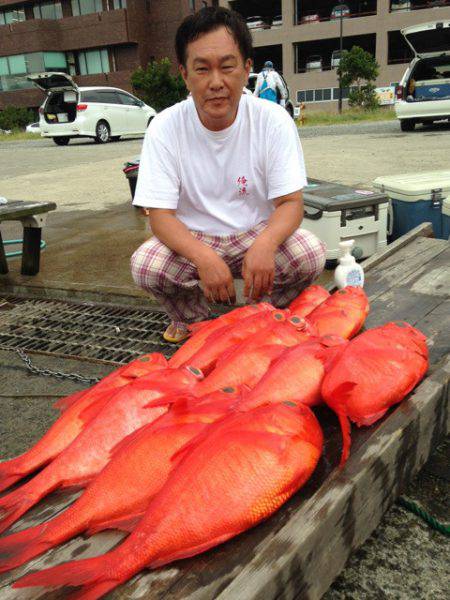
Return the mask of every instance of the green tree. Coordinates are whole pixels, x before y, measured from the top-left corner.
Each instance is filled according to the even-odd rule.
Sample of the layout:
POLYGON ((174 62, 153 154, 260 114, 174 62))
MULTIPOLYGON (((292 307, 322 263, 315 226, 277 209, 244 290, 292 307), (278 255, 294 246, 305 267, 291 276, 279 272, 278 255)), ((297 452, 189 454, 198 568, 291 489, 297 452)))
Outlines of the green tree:
POLYGON ((18 129, 24 127, 33 121, 33 112, 25 108, 12 106, 7 106, 4 110, 0 112, 0 129, 9 130, 18 129))
POLYGON ((357 46, 353 46, 350 51, 344 51, 339 64, 337 71, 341 78, 343 88, 357 87, 349 93, 349 105, 371 110, 377 108, 378 104, 374 83, 379 73, 379 66, 374 57, 368 52, 357 46))
POLYGON ((171 71, 171 61, 167 58, 161 59, 163 60, 150 62, 145 69, 140 67, 132 74, 131 81, 137 96, 157 111, 160 111, 186 98, 188 93, 187 89, 180 74, 173 75, 171 71))

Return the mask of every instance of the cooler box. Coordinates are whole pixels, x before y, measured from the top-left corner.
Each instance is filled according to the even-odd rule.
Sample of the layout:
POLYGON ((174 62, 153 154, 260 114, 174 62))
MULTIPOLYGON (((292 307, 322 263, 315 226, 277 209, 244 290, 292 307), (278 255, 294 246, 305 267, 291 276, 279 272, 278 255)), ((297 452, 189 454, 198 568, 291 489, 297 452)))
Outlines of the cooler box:
POLYGON ((369 190, 357 189, 342 185, 308 178, 309 185, 304 188, 303 193, 305 210, 302 228, 309 230, 327 245, 326 260, 336 260, 339 255, 339 242, 349 239, 355 239, 353 252, 356 259, 367 258, 387 245, 387 223, 388 199, 384 194, 380 194, 369 190))
POLYGON ((442 235, 443 239, 450 240, 450 196, 443 200, 442 211, 442 235))
POLYGON ((434 233, 437 238, 443 238, 442 226, 443 222, 442 209, 444 199, 450 195, 450 170, 445 171, 433 171, 422 173, 380 177, 374 180, 373 184, 374 188, 385 194, 390 198, 392 218, 390 225, 391 240, 394 240, 424 222, 432 222, 434 233))

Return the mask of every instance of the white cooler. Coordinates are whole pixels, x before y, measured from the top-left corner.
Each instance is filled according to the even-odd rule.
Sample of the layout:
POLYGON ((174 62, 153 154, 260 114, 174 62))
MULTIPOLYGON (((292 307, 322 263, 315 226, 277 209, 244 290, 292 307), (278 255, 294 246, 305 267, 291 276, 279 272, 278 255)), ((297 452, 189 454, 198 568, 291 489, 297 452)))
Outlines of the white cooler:
POLYGON ((336 260, 339 255, 339 242, 349 239, 355 239, 353 253, 356 259, 367 258, 387 245, 387 227, 388 199, 385 195, 368 190, 356 189, 338 184, 312 179, 308 179, 309 184, 303 191, 305 210, 302 228, 309 230, 327 245, 326 260, 336 260))

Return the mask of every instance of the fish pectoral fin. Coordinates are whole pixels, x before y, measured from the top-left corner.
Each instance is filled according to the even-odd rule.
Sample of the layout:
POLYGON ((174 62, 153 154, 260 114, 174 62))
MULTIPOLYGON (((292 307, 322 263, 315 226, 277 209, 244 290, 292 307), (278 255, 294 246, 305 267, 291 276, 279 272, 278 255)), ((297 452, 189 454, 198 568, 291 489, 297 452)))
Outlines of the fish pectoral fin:
POLYGON ((89 527, 86 531, 86 535, 90 536, 107 529, 115 529, 127 532, 132 532, 145 514, 145 509, 141 512, 127 515, 119 518, 106 520, 101 522, 97 522, 89 527))

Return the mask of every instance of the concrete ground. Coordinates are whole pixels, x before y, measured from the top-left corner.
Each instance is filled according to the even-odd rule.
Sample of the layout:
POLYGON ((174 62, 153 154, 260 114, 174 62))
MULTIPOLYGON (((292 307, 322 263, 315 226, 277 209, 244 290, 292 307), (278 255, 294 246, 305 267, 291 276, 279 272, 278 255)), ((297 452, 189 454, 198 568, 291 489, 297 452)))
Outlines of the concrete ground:
MULTIPOLYGON (((58 209, 49 215, 43 236, 48 245, 41 258, 41 272, 35 277, 20 276, 20 259, 10 259, 10 274, 0 277, 0 291, 23 290, 60 297, 105 298, 118 302, 145 304, 149 302, 147 296, 135 288, 129 272, 129 258, 135 248, 149 236, 146 220, 131 204, 128 184, 120 169, 125 161, 139 154, 142 140, 136 139, 100 146, 88 141, 71 142, 68 147, 58 147, 48 140, 0 143, 0 195, 12 199, 51 200, 57 202, 58 209)), ((393 506, 371 537, 350 560, 346 568, 324 597, 329 600, 393 598, 397 599, 426 598, 439 600, 447 597, 448 579, 445 557, 446 539, 399 506, 393 506)), ((418 129, 415 133, 401 133, 397 121, 336 127, 306 128, 300 129, 309 176, 359 187, 368 186, 376 176, 397 173, 447 169, 450 152, 450 126, 418 129)), ((0 427, 0 455, 7 456, 18 454, 42 435, 54 416, 50 408, 55 396, 70 393, 76 384, 51 383, 51 379, 41 379, 41 389, 13 354, 0 355, 0 404, 2 416, 0 427), (19 410, 21 415, 19 428, 17 416, 19 410)), ((442 445, 407 492, 409 497, 419 502, 438 519, 448 522, 448 445, 442 445)), ((4 239, 21 237, 20 225, 13 223, 2 223, 1 230, 4 239)), ((85 369, 91 374, 103 375, 106 371, 97 365, 69 365, 64 361, 65 371, 85 369)), ((36 362, 52 368, 61 368, 60 359, 37 357, 36 362)))

